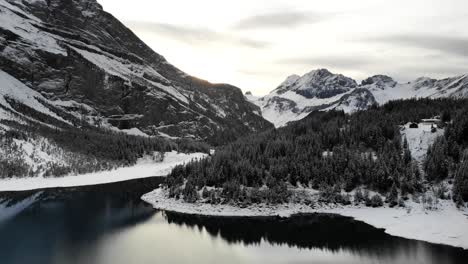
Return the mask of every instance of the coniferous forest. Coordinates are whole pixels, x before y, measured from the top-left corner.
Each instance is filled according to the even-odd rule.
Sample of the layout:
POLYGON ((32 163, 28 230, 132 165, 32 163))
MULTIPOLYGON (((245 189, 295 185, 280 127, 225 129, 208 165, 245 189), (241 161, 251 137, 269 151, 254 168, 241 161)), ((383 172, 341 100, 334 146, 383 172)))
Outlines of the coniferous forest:
POLYGON ((398 203, 399 192, 404 199, 409 194, 424 192, 433 185, 444 181, 454 185, 453 197, 449 197, 444 190, 438 190, 442 199, 453 198, 456 202, 468 201, 468 100, 436 99, 413 99, 411 100, 392 101, 382 106, 348 115, 341 111, 314 112, 304 119, 279 129, 272 130, 240 139, 221 148, 212 156, 206 159, 195 161, 186 166, 176 167, 167 179, 170 196, 193 202, 201 198, 213 203, 232 201, 252 203, 261 202, 280 203, 288 200, 290 193, 287 187, 306 186, 320 190, 324 200, 349 204, 349 197, 338 195, 342 190, 349 192, 363 186, 366 192, 356 191, 354 200, 364 200, 368 205, 380 206, 382 201, 380 196, 369 197, 368 189, 387 195, 386 201, 393 205, 398 203), (407 140, 401 135, 402 126, 410 122, 418 123, 421 119, 440 116, 439 129, 445 129, 444 135, 436 139, 423 162, 416 161, 411 155, 407 140), (213 187, 219 188, 223 191, 218 192, 213 187))

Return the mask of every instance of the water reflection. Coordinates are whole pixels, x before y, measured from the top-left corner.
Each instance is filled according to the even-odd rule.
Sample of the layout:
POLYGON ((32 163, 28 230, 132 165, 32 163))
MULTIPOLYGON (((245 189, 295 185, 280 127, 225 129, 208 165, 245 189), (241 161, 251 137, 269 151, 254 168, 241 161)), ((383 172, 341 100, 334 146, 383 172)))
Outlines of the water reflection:
POLYGON ((2 264, 23 263, 58 263, 63 264, 88 263, 92 264, 149 263, 400 263, 465 263, 468 259, 468 251, 454 248, 388 236, 382 231, 347 218, 330 215, 300 215, 289 219, 271 218, 213 218, 156 212, 138 199, 141 188, 145 190, 152 186, 122 183, 111 188, 105 187, 68 190, 54 190, 43 192, 39 201, 15 217, 0 225, 0 259, 2 264), (130 186, 138 191, 138 195, 134 195, 127 190, 130 186), (126 186, 127 192, 121 192, 126 186))
POLYGON ((461 249, 389 236, 383 230, 374 228, 362 222, 353 220, 349 218, 333 215, 315 214, 297 215, 287 219, 266 217, 267 218, 215 218, 199 216, 189 216, 181 214, 167 212, 166 216, 169 223, 188 226, 200 232, 207 231, 211 236, 220 237, 232 244, 240 244, 257 247, 266 244, 281 247, 318 250, 340 254, 348 252, 355 256, 363 256, 370 259, 380 261, 377 263, 466 263, 468 259, 468 252, 461 249))

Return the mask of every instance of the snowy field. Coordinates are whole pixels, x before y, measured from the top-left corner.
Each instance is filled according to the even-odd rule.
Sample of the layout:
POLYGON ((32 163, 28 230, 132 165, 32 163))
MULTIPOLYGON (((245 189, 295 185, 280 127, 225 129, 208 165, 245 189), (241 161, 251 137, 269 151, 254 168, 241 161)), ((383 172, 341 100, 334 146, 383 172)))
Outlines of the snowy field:
POLYGON ((195 153, 187 154, 174 152, 167 152, 163 162, 156 162, 149 158, 140 159, 135 166, 129 167, 124 167, 109 171, 105 171, 80 175, 69 176, 53 178, 36 177, 22 178, 16 178, 0 180, 0 191, 20 191, 58 187, 68 187, 92 185, 110 183, 124 181, 133 179, 144 178, 155 176, 164 176, 168 174, 174 166, 189 162, 193 159, 202 158, 207 155, 203 153, 195 153))
POLYGON ((313 207, 303 204, 294 203, 282 204, 273 206, 264 204, 254 205, 242 208, 230 205, 214 205, 206 203, 197 203, 191 204, 178 200, 168 198, 168 191, 161 188, 142 196, 143 200, 151 204, 156 209, 172 211, 189 214, 216 216, 279 216, 286 217, 300 213, 330 213, 348 216, 371 225, 377 228, 384 228, 386 233, 395 236, 464 248, 468 250, 468 210, 458 210, 452 201, 439 201, 436 209, 429 210, 421 203, 416 203, 412 201, 408 201, 405 208, 393 208, 385 207, 375 208, 360 206, 318 205, 313 207))
POLYGON ((403 126, 401 131, 402 137, 407 139, 409 148, 411 152, 412 157, 417 161, 421 163, 424 159, 430 146, 434 142, 437 137, 444 135, 444 130, 437 128, 436 132, 434 133, 431 132, 432 124, 428 123, 419 123, 418 128, 410 128, 410 123, 403 126))

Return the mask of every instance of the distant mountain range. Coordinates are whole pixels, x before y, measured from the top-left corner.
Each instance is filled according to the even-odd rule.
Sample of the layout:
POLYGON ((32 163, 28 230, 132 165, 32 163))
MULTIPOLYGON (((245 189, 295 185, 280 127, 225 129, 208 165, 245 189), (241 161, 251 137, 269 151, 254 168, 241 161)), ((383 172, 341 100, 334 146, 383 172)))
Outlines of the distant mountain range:
POLYGON ((250 93, 245 96, 261 108, 263 117, 278 127, 286 125, 288 122, 298 120, 303 118, 313 111, 335 109, 350 112, 366 109, 375 104, 383 104, 391 100, 415 98, 438 98, 442 97, 463 98, 468 98, 468 75, 464 75, 440 80, 422 77, 407 83, 398 83, 389 76, 377 75, 367 78, 359 84, 354 80, 341 74, 335 74, 325 69, 317 69, 302 76, 294 75, 290 76, 274 90, 264 97, 254 97, 250 93))
POLYGON ((259 107, 246 100, 239 88, 226 84, 213 84, 189 75, 172 65, 162 56, 156 53, 113 16, 103 10, 100 4, 95 0, 0 0, 0 97, 0 110, 3 116, 12 114, 35 119, 17 105, 28 106, 52 118, 73 124, 72 117, 77 117, 90 124, 98 123, 113 129, 154 136, 191 138, 210 141, 220 137, 234 138, 252 132, 260 131, 273 127, 269 122, 262 118, 259 107), (62 113, 60 118, 54 113, 62 113))
POLYGON ((243 96, 240 89, 228 84, 213 84, 184 73, 150 48, 111 14, 105 12, 96 0, 0 0, 0 111, 3 117, 14 114, 50 125, 46 118, 33 117, 24 106, 44 114, 50 118, 78 126, 76 119, 91 125, 99 125, 129 133, 172 138, 189 138, 217 142, 268 129, 285 125, 290 121, 301 119, 314 110, 341 109, 348 112, 366 109, 375 104, 382 104, 390 100, 417 97, 468 97, 468 75, 440 80, 421 78, 409 83, 398 83, 388 76, 378 75, 369 78, 359 84, 351 78, 322 69, 312 71, 303 76, 291 75, 267 96, 257 98, 250 95, 243 96))

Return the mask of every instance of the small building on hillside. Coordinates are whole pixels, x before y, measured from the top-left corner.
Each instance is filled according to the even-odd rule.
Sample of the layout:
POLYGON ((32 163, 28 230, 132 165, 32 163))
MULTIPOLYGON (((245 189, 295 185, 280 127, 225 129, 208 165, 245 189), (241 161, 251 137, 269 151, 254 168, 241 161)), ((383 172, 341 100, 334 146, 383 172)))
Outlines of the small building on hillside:
POLYGON ((433 118, 429 119, 423 119, 422 118, 421 123, 429 125, 433 124, 437 124, 441 122, 441 120, 436 118, 433 118))
POLYGON ((414 129, 420 128, 419 127, 418 123, 412 122, 411 124, 410 122, 409 128, 414 129))

